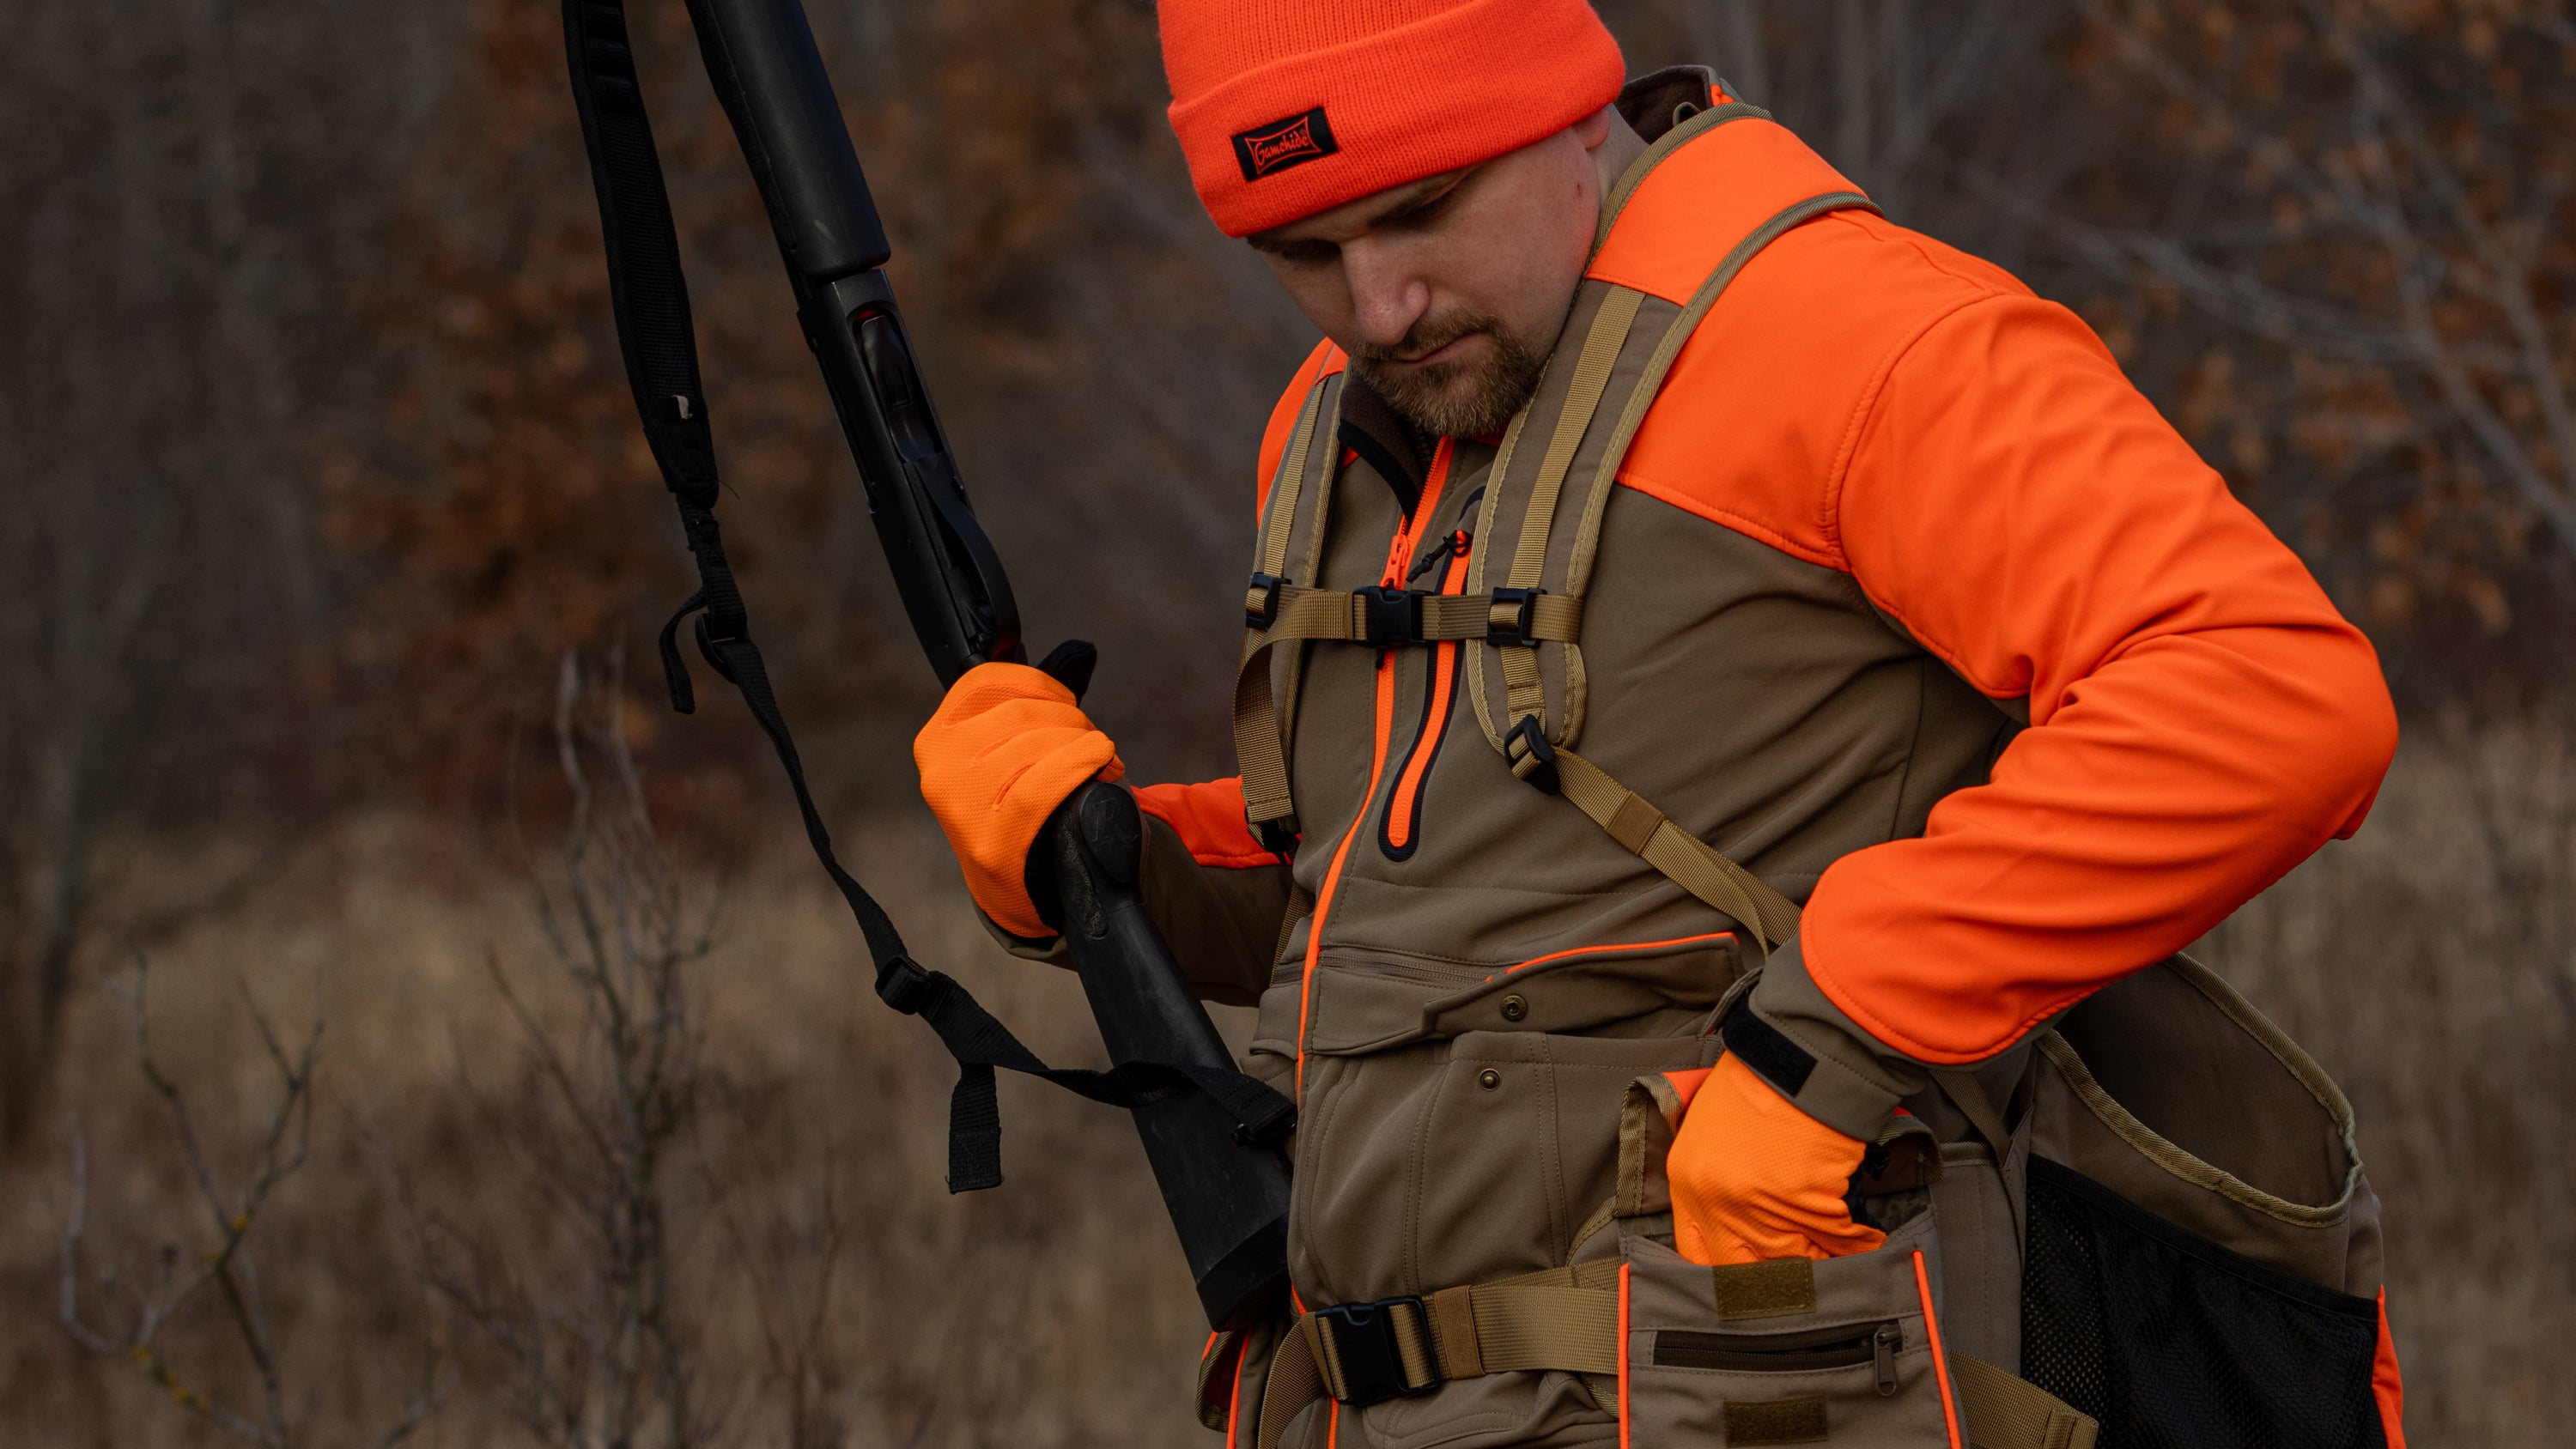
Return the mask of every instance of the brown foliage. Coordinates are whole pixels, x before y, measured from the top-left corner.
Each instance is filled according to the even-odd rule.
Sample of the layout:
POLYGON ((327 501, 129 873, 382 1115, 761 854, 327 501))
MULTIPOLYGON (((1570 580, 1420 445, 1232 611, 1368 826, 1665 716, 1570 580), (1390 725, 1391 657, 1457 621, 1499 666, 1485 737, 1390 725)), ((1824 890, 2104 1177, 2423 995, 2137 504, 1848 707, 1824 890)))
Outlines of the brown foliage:
MULTIPOLYGON (((2067 64, 2088 105, 2103 115, 2144 119, 2148 144, 2110 155, 2051 203, 2050 232, 2135 291, 2088 311, 2249 499, 2314 558, 2387 647, 2411 704, 2440 692, 2511 710, 2549 692, 2544 679, 2564 663, 2555 629, 2511 637, 2518 616, 2561 617, 2576 599, 2576 337, 2563 325, 2576 274, 2576 36, 2561 7, 2460 0, 2328 4, 2269 0, 2089 0, 2067 64)), ((2029 189, 1990 173, 1980 183, 2008 207, 2038 204, 2029 189)))

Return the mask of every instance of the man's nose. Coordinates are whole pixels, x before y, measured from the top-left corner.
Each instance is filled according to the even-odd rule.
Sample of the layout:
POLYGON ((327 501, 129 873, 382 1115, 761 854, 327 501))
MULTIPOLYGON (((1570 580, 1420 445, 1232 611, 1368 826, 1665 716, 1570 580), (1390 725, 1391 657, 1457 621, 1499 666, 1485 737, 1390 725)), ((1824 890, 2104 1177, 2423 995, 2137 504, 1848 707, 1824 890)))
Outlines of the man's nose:
POLYGON ((1343 247, 1344 268, 1357 327, 1364 341, 1380 347, 1400 346, 1429 308, 1430 288, 1417 272, 1387 250, 1363 240, 1343 247))

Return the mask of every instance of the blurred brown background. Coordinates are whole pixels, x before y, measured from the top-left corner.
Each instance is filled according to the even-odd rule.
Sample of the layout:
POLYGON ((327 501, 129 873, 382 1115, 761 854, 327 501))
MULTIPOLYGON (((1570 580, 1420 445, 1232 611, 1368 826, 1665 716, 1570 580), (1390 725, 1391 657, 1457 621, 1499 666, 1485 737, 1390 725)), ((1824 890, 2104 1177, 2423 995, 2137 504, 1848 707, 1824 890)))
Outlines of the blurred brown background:
MULTIPOLYGON (((802 850, 773 767, 729 693, 684 722, 660 704, 649 633, 691 584, 624 390, 554 5, 22 0, 0 66, 0 1172, 0 1444, 63 1444, 1191 1444, 1192 1305, 1127 1125, 1114 1114, 1006 1084, 1006 1188, 952 1201, 939 1186, 946 1058, 868 997, 857 938, 802 850)), ((2576 642, 2575 28, 2562 6, 2478 0, 1601 0, 1634 69, 1703 59, 1806 136, 1902 221, 2002 263, 2088 318, 2147 390, 2374 635, 2405 713, 2408 739, 2375 819, 2222 928, 2208 956, 2314 1049, 2353 1094, 2390 1223, 2391 1302, 2418 1444, 2542 1444, 2576 1414, 2558 1349, 2576 1329, 2576 737, 2566 685, 2576 642)), ((1101 642, 1095 709, 1143 780, 1229 773, 1224 698, 1260 420, 1311 335, 1250 254, 1204 222, 1164 125, 1151 9, 1136 0, 807 0, 894 240, 896 283, 1035 639, 1101 642)), ((1086 1057, 1078 997, 984 945, 914 791, 906 742, 935 697, 898 612, 731 136, 705 91, 677 4, 634 6, 695 293, 736 559, 830 818, 924 955, 986 991, 1052 1055, 1086 1057)))

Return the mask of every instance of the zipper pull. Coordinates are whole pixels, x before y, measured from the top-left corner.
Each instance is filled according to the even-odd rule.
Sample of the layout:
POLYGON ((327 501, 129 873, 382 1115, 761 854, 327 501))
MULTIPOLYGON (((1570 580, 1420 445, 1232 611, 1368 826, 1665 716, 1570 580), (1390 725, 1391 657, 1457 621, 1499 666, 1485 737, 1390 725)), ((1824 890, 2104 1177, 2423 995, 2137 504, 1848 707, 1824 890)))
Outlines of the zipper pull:
POLYGON ((1896 1359, 1901 1337, 1897 1324, 1890 1322, 1879 1325, 1874 1336, 1874 1344, 1878 1394, 1883 1397, 1892 1397, 1898 1390, 1896 1359))
POLYGON ((1468 534, 1463 530, 1455 530, 1440 546, 1416 562, 1407 576, 1407 584, 1451 558, 1463 556, 1469 551, 1470 543, 1468 534))

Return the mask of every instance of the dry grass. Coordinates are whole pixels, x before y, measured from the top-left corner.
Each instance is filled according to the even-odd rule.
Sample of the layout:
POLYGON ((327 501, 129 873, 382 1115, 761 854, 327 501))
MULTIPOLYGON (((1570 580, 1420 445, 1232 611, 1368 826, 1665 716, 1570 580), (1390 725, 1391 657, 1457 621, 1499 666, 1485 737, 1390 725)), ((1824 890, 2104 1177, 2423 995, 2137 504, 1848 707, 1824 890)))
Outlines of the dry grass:
MULTIPOLYGON (((810 860, 783 855, 726 888, 722 945, 694 971, 701 1083, 697 1108, 665 1167, 681 1305, 707 1442, 787 1445, 1182 1444, 1202 1437, 1186 1405, 1203 1326, 1126 1119, 1025 1082, 1004 1085, 1006 1187, 952 1200, 942 1188, 948 1062, 926 1030, 875 1002, 854 932, 810 860)), ((310 1445, 372 1444, 415 1388, 426 1341, 443 1348, 447 1402, 409 1444, 522 1443, 509 1367, 421 1278, 396 1172, 421 1206, 509 1257, 528 1296, 567 1318, 582 1314, 577 1234, 544 1203, 544 1173, 510 1123, 544 1095, 486 965, 496 960, 559 1036, 571 1030, 522 883, 463 841, 407 819, 352 821, 285 861, 260 894, 157 949, 151 1003, 160 1065, 183 1086, 218 1164, 247 1160, 271 1086, 239 986, 294 1024, 318 981, 326 1021, 312 1164, 280 1187, 250 1242, 258 1282, 272 1305, 291 1414, 310 1445)), ((69 1113, 76 1109, 90 1144, 89 1275, 113 1264, 121 1285, 140 1285, 212 1243, 159 1104, 137 1073, 124 1001, 84 988, 69 1023, 61 1106, 45 1134, 11 1162, 0 1266, 12 1311, 0 1325, 0 1444, 135 1446, 224 1442, 127 1363, 89 1356, 54 1326, 57 1239, 66 1205, 69 1113)), ((898 904, 917 953, 964 978, 1043 1053, 1081 1060, 1087 1020, 1072 980, 1001 957, 964 916, 962 889, 934 834, 905 824, 854 832, 855 866, 898 904)), ((164 1360, 187 1389, 256 1409, 258 1381, 216 1304, 201 1303, 163 1335, 164 1360)))
MULTIPOLYGON (((720 946, 694 973, 701 1095, 665 1171, 688 1353, 710 1442, 790 1445, 1204 1445, 1186 1400, 1201 1329, 1133 1137, 1119 1116, 1021 1082, 1004 1086, 1006 1187, 957 1200, 941 1189, 947 1063, 925 1031, 872 1000, 854 934, 810 862, 783 852, 725 886, 720 946)), ((405 1178, 421 1206, 504 1251, 530 1297, 578 1313, 578 1236, 543 1207, 540 1169, 508 1124, 541 1094, 486 964, 496 960, 555 1030, 570 1030, 520 878, 462 837, 403 818, 354 819, 275 864, 261 890, 156 949, 153 1005, 157 1050, 222 1162, 243 1163, 273 1087, 239 988, 292 1025, 318 982, 326 1029, 312 1164, 284 1184, 250 1240, 253 1265, 274 1314, 289 1405, 304 1444, 367 1444, 398 1415, 430 1341, 443 1348, 447 1404, 409 1443, 521 1443, 507 1367, 423 1280, 393 1184, 405 1178)), ((2568 746, 2544 735, 2499 735, 2471 749, 2411 744, 2369 830, 2322 856, 2217 933, 2210 956, 2336 1070, 2364 1111, 2364 1144, 2391 1219, 2391 1296, 2419 1445, 2541 1444, 2576 1406, 2553 1349, 2569 1332, 2571 1016, 2569 845, 2576 828, 2568 746)), ((71 1018, 63 1090, 43 1136, 9 1163, 0 1270, 13 1311, 0 1326, 0 1443, 77 1446, 220 1443, 129 1364, 84 1353, 52 1321, 71 1109, 91 1143, 90 1261, 134 1285, 208 1247, 165 1116, 136 1071, 123 1002, 85 986, 71 1018)), ((1086 1022, 1071 981, 1000 957, 968 924, 952 867, 927 827, 906 819, 851 832, 856 866, 895 903, 921 954, 965 977, 1051 1056, 1086 1058, 1086 1022)), ((165 1360, 188 1387, 225 1399, 257 1394, 257 1381, 218 1313, 201 1305, 165 1335, 165 1360)), ((220 851, 181 851, 164 869, 175 891, 224 869, 220 851)))

